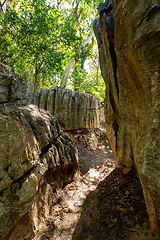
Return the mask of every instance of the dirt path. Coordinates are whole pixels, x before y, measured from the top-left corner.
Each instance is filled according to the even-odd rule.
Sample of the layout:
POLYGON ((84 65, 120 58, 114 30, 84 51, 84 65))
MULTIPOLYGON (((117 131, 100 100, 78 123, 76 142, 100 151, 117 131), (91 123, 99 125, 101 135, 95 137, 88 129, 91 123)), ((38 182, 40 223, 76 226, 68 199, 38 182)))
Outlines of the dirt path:
POLYGON ((80 168, 83 175, 77 180, 67 185, 53 201, 50 215, 42 225, 33 240, 44 240, 48 239, 55 240, 106 240, 119 240, 123 239, 138 240, 149 240, 158 239, 149 228, 149 223, 148 216, 146 212, 145 205, 141 188, 139 181, 129 176, 124 176, 116 167, 114 155, 109 146, 108 141, 101 136, 93 136, 93 134, 88 134, 82 132, 78 133, 69 133, 78 144, 80 168), (93 137, 94 139, 94 144, 89 140, 93 137), (89 146, 86 145, 90 142, 89 146))

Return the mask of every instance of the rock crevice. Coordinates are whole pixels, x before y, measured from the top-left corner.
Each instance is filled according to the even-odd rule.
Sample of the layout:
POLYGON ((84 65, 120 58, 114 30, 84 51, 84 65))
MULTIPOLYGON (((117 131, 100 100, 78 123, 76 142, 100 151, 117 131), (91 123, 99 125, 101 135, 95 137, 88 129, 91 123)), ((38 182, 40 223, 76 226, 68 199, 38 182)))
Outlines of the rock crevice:
POLYGON ((159 74, 160 70, 160 45, 159 41, 160 33, 160 5, 159 1, 142 0, 130 1, 121 1, 113 0, 113 14, 112 16, 111 1, 108 0, 99 5, 100 18, 94 21, 94 29, 98 44, 101 72, 106 84, 105 110, 105 114, 107 133, 112 148, 115 153, 118 167, 126 174, 132 172, 138 174, 141 183, 152 228, 159 234, 160 224, 160 163, 159 159, 160 139, 160 93, 160 78, 159 74))

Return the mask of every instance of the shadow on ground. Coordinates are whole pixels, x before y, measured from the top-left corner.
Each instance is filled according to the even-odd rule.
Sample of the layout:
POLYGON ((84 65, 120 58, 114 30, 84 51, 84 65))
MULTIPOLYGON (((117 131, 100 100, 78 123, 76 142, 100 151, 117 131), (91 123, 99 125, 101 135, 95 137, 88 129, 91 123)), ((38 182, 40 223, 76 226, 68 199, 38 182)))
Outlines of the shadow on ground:
POLYGON ((76 131, 78 132, 70 132, 70 135, 77 145, 79 152, 79 162, 82 175, 80 178, 64 187, 53 201, 51 206, 50 213, 46 220, 42 223, 33 240, 108 240, 156 240, 158 239, 150 229, 149 221, 144 200, 141 186, 139 180, 131 176, 125 175, 116 168, 115 158, 108 141, 107 138, 102 135, 97 135, 92 132, 76 131), (92 140, 94 140, 95 145, 92 145, 92 140))
POLYGON ((82 207, 83 209, 80 217, 75 229, 72 239, 75 240, 118 240, 125 239, 138 240, 142 239, 147 240, 158 239, 150 229, 149 221, 143 196, 141 186, 139 180, 130 176, 123 175, 117 168, 111 172, 109 176, 105 178, 105 180, 100 183, 95 191, 90 192, 84 202, 82 207))

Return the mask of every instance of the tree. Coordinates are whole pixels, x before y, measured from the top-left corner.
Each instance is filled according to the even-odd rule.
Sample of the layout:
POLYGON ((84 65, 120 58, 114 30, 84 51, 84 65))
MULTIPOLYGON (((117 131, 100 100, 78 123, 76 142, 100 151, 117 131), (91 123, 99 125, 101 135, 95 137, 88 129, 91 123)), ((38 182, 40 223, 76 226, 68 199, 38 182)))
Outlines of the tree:
MULTIPOLYGON (((93 35, 92 24, 93 20, 96 16, 97 12, 96 6, 99 0, 60 0, 54 1, 50 0, 7 0, 7 10, 5 14, 1 14, 0 28, 1 26, 0 37, 1 44, 0 53, 0 60, 5 59, 5 63, 13 70, 22 75, 27 77, 34 84, 34 94, 37 88, 46 87, 51 87, 53 84, 58 85, 61 80, 60 87, 71 87, 76 91, 80 90, 85 91, 85 87, 88 86, 87 81, 90 83, 93 93, 93 87, 98 86, 98 67, 89 59, 93 58, 93 35), (94 69, 92 72, 94 80, 86 70, 86 59, 96 70, 96 75, 94 69), (3 49, 7 47, 7 52, 3 49), (93 82, 92 85, 91 78, 93 82)), ((95 58, 95 64, 97 61, 97 55, 95 58)), ((86 92, 90 90, 86 87, 86 92)))
POLYGON ((64 88, 67 86, 67 81, 68 77, 72 70, 75 74, 72 74, 72 81, 74 81, 74 86, 75 84, 74 90, 79 90, 79 87, 81 82, 85 76, 87 77, 85 70, 84 71, 85 60, 91 55, 92 49, 91 45, 87 45, 91 40, 93 38, 92 23, 97 13, 97 11, 96 7, 97 1, 92 0, 84 1, 80 1, 74 0, 69 3, 73 6, 71 7, 70 8, 70 16, 72 17, 72 21, 77 25, 77 32, 80 38, 80 45, 78 49, 75 49, 75 52, 73 56, 68 59, 68 64, 65 70, 60 86, 64 88))
POLYGON ((33 78, 34 73, 34 94, 37 88, 39 76, 45 74, 51 77, 57 74, 61 74, 63 69, 62 67, 64 60, 67 55, 67 49, 71 48, 72 44, 74 45, 77 39, 76 34, 76 29, 71 26, 71 22, 64 20, 64 16, 61 11, 57 10, 54 6, 47 5, 45 1, 41 0, 36 1, 27 0, 29 1, 20 1, 18 9, 10 9, 7 14, 3 16, 1 36, 7 34, 10 41, 9 52, 5 56, 8 61, 8 65, 14 65, 16 70, 20 73, 28 74, 33 78), (7 28, 4 26, 6 22, 8 23, 7 28))
MULTIPOLYGON (((67 84, 67 80, 71 70, 73 66, 76 62, 75 57, 73 57, 68 64, 66 68, 60 84, 60 87, 65 88, 67 84)), ((82 52, 84 47, 90 42, 93 37, 94 34, 93 31, 92 32, 88 38, 83 42, 82 43, 78 51, 78 53, 81 53, 82 52)))
MULTIPOLYGON (((0 54, 5 52, 6 50, 7 52, 7 48, 6 46, 7 44, 5 36, 3 35, 0 39, 0 44, 1 42, 0 47, 0 54)), ((6 5, 6 0, 2 0, 4 1, 0 1, 0 16, 2 16, 4 14, 6 5)), ((1 58, 0 61, 0 70, 1 72, 5 72, 5 67, 6 69, 5 64, 5 58, 1 58)))
POLYGON ((98 48, 96 42, 92 47, 90 55, 86 57, 86 63, 83 70, 82 68, 81 70, 81 64, 80 66, 79 62, 73 66, 73 70, 69 76, 68 81, 68 88, 70 88, 74 90, 76 90, 75 87, 77 87, 79 92, 85 93, 89 93, 93 95, 99 99, 103 107, 104 102, 105 90, 105 84, 100 71, 99 67, 98 48), (75 80, 77 77, 80 81, 76 83, 76 82, 75 81, 75 80), (76 84, 79 86, 75 86, 75 84, 76 84))

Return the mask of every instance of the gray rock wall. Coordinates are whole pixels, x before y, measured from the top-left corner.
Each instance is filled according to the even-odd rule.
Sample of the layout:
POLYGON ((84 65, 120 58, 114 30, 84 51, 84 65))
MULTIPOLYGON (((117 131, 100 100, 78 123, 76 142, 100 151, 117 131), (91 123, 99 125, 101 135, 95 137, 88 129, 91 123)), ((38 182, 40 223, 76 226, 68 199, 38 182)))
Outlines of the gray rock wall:
POLYGON ((103 119, 104 121, 104 115, 99 100, 97 99, 93 96, 87 93, 85 94, 79 92, 75 92, 70 90, 58 88, 54 88, 50 89, 42 89, 36 92, 35 98, 34 100, 34 104, 38 106, 39 108, 47 110, 59 120, 60 124, 66 128, 67 129, 84 128, 91 129, 95 128, 99 128, 99 124, 103 119))
POLYGON ((0 240, 31 239, 34 235, 34 230, 38 228, 40 223, 46 218, 49 213, 53 198, 56 196, 56 192, 65 184, 70 182, 79 175, 78 152, 73 142, 61 128, 56 118, 55 118, 45 111, 39 109, 34 105, 9 104, 0 105, 0 240))
POLYGON ((31 96, 31 84, 27 82, 26 82, 25 78, 22 77, 16 74, 8 75, 10 74, 0 73, 0 103, 10 102, 14 102, 18 100, 29 100, 31 96))
POLYGON ((119 1, 113 0, 113 11, 111 1, 107 0, 104 4, 102 3, 99 8, 100 17, 94 21, 94 29, 98 43, 101 72, 106 84, 105 111, 106 127, 108 138, 115 153, 117 161, 118 167, 126 174, 132 171, 137 173, 140 179, 152 228, 160 235, 160 141, 160 74, 160 17, 160 3, 158 0, 154 1, 148 0, 134 0, 136 1, 125 0, 119 1))

